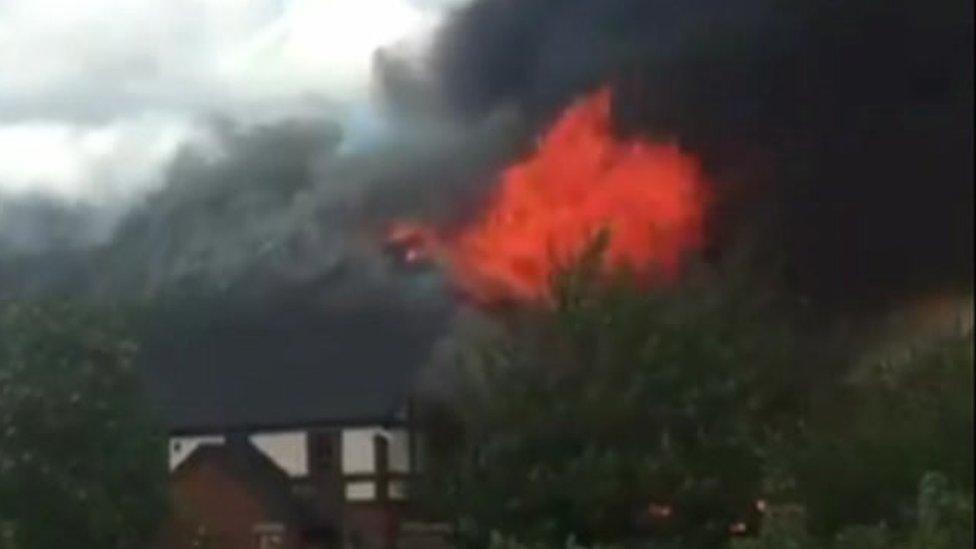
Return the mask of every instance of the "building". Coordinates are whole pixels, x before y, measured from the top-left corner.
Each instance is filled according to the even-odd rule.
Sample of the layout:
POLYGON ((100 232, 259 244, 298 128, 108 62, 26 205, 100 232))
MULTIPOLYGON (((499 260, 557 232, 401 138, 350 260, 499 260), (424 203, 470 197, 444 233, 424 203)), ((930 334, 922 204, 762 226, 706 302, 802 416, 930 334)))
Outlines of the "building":
POLYGON ((184 547, 258 547, 262 549, 275 548, 327 547, 336 536, 333 524, 319 522, 311 506, 293 496, 291 479, 273 461, 242 437, 232 438, 221 444, 209 443, 198 446, 172 473, 172 489, 176 508, 171 519, 163 530, 161 546, 169 548, 184 547))
POLYGON ((439 327, 436 319, 405 318, 386 311, 358 311, 328 316, 288 309, 199 315, 155 328, 147 342, 143 369, 150 393, 170 429, 169 459, 176 512, 163 534, 163 547, 203 547, 241 549, 337 547, 392 548, 408 499, 408 480, 418 469, 417 435, 411 423, 410 389, 418 368, 424 363, 439 327))

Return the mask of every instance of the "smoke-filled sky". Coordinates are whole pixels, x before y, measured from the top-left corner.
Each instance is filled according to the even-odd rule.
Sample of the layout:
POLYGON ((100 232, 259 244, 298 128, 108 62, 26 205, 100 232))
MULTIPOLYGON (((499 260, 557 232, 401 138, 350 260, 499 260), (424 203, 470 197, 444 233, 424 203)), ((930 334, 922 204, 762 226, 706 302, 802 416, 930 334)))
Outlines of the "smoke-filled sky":
POLYGON ((532 141, 573 99, 608 84, 614 88, 613 115, 615 135, 675 143, 702 163, 715 193, 706 216, 709 258, 750 238, 800 294, 837 302, 880 301, 953 283, 972 288, 973 2, 966 0, 911 1, 641 0, 98 0, 81 2, 0 0, 0 295, 34 287, 79 286, 79 279, 144 293, 174 283, 207 281, 221 288, 279 284, 350 281, 346 296, 376 293, 365 281, 397 286, 375 249, 377 226, 411 216, 442 225, 471 220, 504 167, 531 152, 532 141), (92 243, 108 244, 96 255, 72 254, 92 243), (48 253, 46 259, 25 258, 23 251, 48 253))
MULTIPOLYGON (((220 304, 276 327, 305 306, 330 318, 367 309, 425 329, 458 311, 451 269, 405 269, 383 247, 384 234, 394 220, 418 221, 445 233, 463 231, 490 205, 504 168, 530 157, 550 124, 576 99, 606 85, 613 90, 605 142, 668 144, 700 162, 709 197, 702 215, 705 262, 718 262, 747 247, 763 280, 827 311, 868 313, 934 293, 973 292, 973 4, 971 0, 845 0, 292 0, 0 0, 0 301, 53 295, 122 302, 175 299, 174 322, 217 313, 220 304)), ((560 182, 575 165, 557 157, 541 164, 560 182)), ((321 325, 309 320, 303 344, 319 344, 321 325)), ((369 342, 385 334, 385 323, 359 327, 369 342)), ((549 199, 531 211, 544 211, 560 201, 549 199)), ((240 356, 230 340, 226 356, 240 356)))
POLYGON ((161 169, 182 143, 206 141, 204 118, 222 116, 245 122, 268 121, 294 115, 325 114, 358 131, 369 131, 371 58, 376 48, 403 40, 423 40, 448 10, 464 0, 89 0, 0 0, 0 196, 46 195, 98 205, 130 200, 160 184, 161 169))

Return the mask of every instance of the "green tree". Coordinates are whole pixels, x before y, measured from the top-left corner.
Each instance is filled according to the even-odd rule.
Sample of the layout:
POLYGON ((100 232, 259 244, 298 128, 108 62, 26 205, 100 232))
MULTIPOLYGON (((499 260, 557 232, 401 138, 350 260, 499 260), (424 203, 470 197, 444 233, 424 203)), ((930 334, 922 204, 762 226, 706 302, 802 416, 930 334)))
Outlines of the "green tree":
POLYGON ((776 468, 789 481, 777 483, 786 488, 773 496, 775 511, 764 517, 762 536, 735 544, 736 549, 794 547, 845 549, 899 548, 905 549, 970 547, 972 543, 973 467, 973 343, 971 327, 928 341, 896 345, 852 368, 824 402, 810 410, 805 428, 778 456, 776 468), (784 520, 783 508, 799 510, 803 520, 784 520))
POLYGON ((462 544, 474 547, 561 547, 568 544, 663 548, 723 546, 732 540, 730 527, 760 537, 735 543, 740 547, 817 549, 963 547, 972 539, 973 427, 973 340, 971 327, 933 341, 908 343, 904 334, 883 343, 884 353, 867 353, 863 337, 839 340, 807 323, 804 313, 757 289, 768 286, 742 266, 698 270, 679 283, 643 291, 624 276, 607 281, 598 248, 557 281, 552 306, 495 312, 491 321, 464 335, 437 370, 440 378, 456 376, 445 397, 428 406, 428 480, 417 487, 434 511, 454 518, 462 544))
POLYGON ((606 285, 600 282, 598 250, 557 281, 553 308, 521 309, 505 317, 498 337, 461 346, 453 361, 461 378, 453 398, 430 411, 430 485, 420 488, 456 519, 463 543, 484 547, 493 532, 531 545, 562 546, 573 536, 583 544, 624 542, 638 536, 696 547, 725 543, 731 523, 747 519, 763 488, 765 447, 794 429, 811 377, 797 361, 796 342, 788 323, 780 322, 773 303, 753 291, 743 278, 702 274, 667 290, 644 292, 624 278, 606 285))
POLYGON ((166 510, 165 438, 149 412, 131 361, 137 348, 127 334, 123 317, 106 311, 69 303, 16 303, 0 306, 0 541, 18 549, 45 548, 144 548, 166 510))
POLYGON ((924 474, 918 484, 917 497, 914 508, 914 522, 901 530, 894 529, 883 522, 876 525, 854 525, 843 528, 830 540, 817 539, 808 532, 803 506, 787 505, 771 509, 764 521, 760 534, 752 539, 737 540, 732 545, 732 549, 960 549, 972 547, 973 539, 973 500, 972 493, 952 487, 946 476, 940 473, 930 472, 924 474))
POLYGON ((807 506, 811 531, 820 537, 828 537, 850 525, 884 523, 896 531, 912 527, 918 518, 917 495, 919 479, 929 471, 939 471, 953 487, 967 487, 971 496, 973 481, 973 331, 966 329, 933 341, 915 344, 856 365, 829 399, 812 411, 808 426, 789 457, 788 468, 796 481, 794 490, 784 496, 807 506))

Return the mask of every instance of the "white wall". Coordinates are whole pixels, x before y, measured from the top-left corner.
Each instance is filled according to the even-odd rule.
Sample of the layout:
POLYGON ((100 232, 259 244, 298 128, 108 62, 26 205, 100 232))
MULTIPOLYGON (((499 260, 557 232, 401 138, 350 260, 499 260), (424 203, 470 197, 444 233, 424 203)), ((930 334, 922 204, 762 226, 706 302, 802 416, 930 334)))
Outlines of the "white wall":
POLYGON ((308 466, 308 456, 307 433, 303 431, 294 431, 292 432, 264 433, 251 435, 250 440, 255 446, 290 476, 295 477, 305 476, 309 473, 308 466))
POLYGON ((410 473, 410 441, 408 431, 404 429, 396 429, 387 431, 389 458, 389 471, 399 473, 410 473))
MULTIPOLYGON (((407 429, 383 429, 379 427, 344 429, 341 434, 342 440, 342 471, 346 474, 363 474, 374 473, 375 458, 373 438, 378 435, 387 438, 389 451, 388 462, 390 471, 397 473, 410 473, 410 438, 407 429)), ((291 431, 289 432, 259 433, 251 435, 250 440, 256 447, 290 476, 297 477, 309 474, 308 447, 307 431, 291 431)), ((226 441, 222 435, 205 435, 201 436, 175 437, 170 438, 170 471, 174 470, 200 446, 206 444, 222 444, 226 441)))
POLYGON ((376 499, 376 483, 372 481, 357 481, 347 483, 345 489, 345 496, 348 501, 368 501, 376 499))
POLYGON ((348 429, 342 430, 342 471, 347 474, 354 474, 373 473, 375 464, 373 438, 378 435, 385 437, 388 442, 389 457, 388 464, 391 472, 408 473, 410 460, 408 432, 404 429, 393 429, 387 430, 376 427, 348 429))
POLYGON ((224 437, 219 435, 205 435, 200 436, 174 437, 170 438, 169 447, 169 465, 170 471, 174 470, 194 452, 199 446, 210 444, 215 444, 219 445, 224 443, 224 437))
MULTIPOLYGON (((264 454, 286 473, 292 477, 308 475, 307 434, 301 430, 292 432, 261 433, 250 435, 250 440, 258 450, 264 454)), ((225 437, 221 435, 201 435, 197 436, 170 437, 169 445, 169 467, 172 472, 191 455, 199 447, 205 445, 221 445, 225 443, 225 437)))
POLYGON ((370 473, 374 472, 373 437, 383 431, 378 428, 359 428, 355 429, 343 429, 342 434, 342 471, 347 474, 370 473))

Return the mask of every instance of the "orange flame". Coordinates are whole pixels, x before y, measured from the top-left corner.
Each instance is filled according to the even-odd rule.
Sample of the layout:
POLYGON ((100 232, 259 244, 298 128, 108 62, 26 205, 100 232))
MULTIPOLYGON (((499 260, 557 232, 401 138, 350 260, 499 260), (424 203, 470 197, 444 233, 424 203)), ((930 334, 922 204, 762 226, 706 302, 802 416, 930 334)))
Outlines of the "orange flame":
MULTIPOLYGON (((628 268, 642 281, 650 281, 658 274, 668 277, 678 274, 683 255, 701 246, 703 237, 705 183, 698 162, 675 145, 619 140, 612 134, 610 89, 603 89, 568 109, 547 133, 532 156, 506 169, 481 218, 453 234, 439 239, 430 249, 447 263, 453 280, 465 294, 482 303, 548 299, 552 277, 559 268, 577 260, 601 230, 610 232, 603 258, 605 269, 628 268)), ((427 239, 430 233, 417 227, 412 238, 427 239)))
POLYGON ((386 234, 386 246, 398 250, 401 258, 404 263, 411 265, 427 263, 442 255, 439 251, 440 241, 435 232, 422 223, 411 221, 398 221, 389 227, 386 234))

